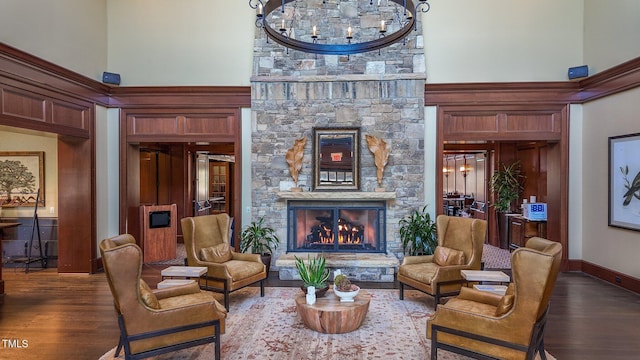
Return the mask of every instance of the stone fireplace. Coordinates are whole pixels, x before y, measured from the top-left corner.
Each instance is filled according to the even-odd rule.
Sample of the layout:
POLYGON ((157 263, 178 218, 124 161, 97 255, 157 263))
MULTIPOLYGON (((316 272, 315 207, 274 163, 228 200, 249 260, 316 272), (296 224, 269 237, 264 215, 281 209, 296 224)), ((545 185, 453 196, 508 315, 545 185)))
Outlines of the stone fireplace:
MULTIPOLYGON (((334 206, 340 202, 360 203, 374 201, 381 205, 374 218, 384 217, 384 225, 376 225, 380 236, 369 248, 367 259, 383 256, 386 266, 396 266, 403 253, 398 234, 398 221, 412 210, 424 207, 424 107, 425 61, 419 22, 418 29, 406 37, 406 44, 400 42, 378 51, 347 56, 333 55, 314 55, 286 49, 272 41, 268 41, 260 29, 256 29, 252 86, 252 218, 265 217, 267 224, 278 230, 281 244, 274 255, 277 260, 288 252, 317 251, 320 246, 290 246, 288 238, 292 234, 289 205, 299 206, 297 202, 311 198, 313 202, 334 206), (313 191, 313 131, 314 127, 359 127, 362 138, 360 142, 360 189, 353 191, 313 191), (384 139, 390 145, 391 150, 383 178, 384 192, 375 192, 378 187, 374 159, 363 137, 368 134, 384 139), (293 184, 285 158, 286 152, 301 137, 308 138, 298 185, 305 190, 299 194, 289 191, 293 184)), ((354 254, 354 246, 334 245, 335 254, 354 254)), ((393 272, 386 271, 372 281, 393 281, 393 272)), ((340 221, 339 210, 333 210, 333 223, 340 221)), ((321 214, 310 214, 309 217, 329 217, 321 214)), ((277 261, 274 270, 281 270, 277 261)))

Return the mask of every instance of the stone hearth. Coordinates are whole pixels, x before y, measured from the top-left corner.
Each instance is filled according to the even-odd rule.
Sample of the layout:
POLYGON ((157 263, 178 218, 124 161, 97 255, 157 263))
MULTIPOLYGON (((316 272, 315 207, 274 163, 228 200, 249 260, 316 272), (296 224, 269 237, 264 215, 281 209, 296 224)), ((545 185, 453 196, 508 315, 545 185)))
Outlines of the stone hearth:
MULTIPOLYGON (((398 258, 393 255, 380 254, 352 253, 328 253, 323 255, 326 259, 326 265, 331 271, 332 275, 334 270, 339 269, 352 280, 357 281, 386 282, 393 282, 395 278, 395 272, 399 264, 398 258)), ((281 255, 276 261, 275 265, 279 268, 279 280, 301 280, 295 265, 295 256, 300 258, 306 260, 308 255, 312 257, 317 256, 318 253, 291 253, 281 255)))

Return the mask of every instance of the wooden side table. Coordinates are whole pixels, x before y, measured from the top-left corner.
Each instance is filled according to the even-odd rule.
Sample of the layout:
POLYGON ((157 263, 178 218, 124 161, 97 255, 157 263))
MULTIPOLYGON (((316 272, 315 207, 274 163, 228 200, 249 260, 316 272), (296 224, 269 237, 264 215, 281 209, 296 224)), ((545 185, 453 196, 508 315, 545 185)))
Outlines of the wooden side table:
POLYGON ((327 292, 325 296, 317 299, 315 304, 309 306, 306 302, 306 294, 300 292, 295 298, 297 311, 306 326, 311 329, 322 333, 335 334, 347 333, 355 330, 360 327, 366 316, 371 298, 369 293, 361 289, 358 295, 355 297, 354 302, 340 302, 340 299, 334 294, 332 290, 327 292))
POLYGON ((165 278, 173 279, 177 277, 186 279, 197 278, 198 280, 203 277, 205 278, 205 288, 208 287, 208 277, 207 275, 208 271, 208 267, 184 266, 171 266, 166 268, 161 271, 161 277, 162 281, 165 281, 165 278))

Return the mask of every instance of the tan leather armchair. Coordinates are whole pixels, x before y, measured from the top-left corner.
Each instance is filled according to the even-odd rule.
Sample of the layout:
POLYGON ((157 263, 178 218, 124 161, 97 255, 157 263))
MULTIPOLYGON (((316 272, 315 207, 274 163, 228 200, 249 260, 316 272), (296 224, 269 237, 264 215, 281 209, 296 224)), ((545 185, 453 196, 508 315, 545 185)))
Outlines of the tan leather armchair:
POLYGON ((162 289, 151 289, 141 277, 142 267, 142 250, 135 244, 135 240, 129 233, 103 240, 100 244, 101 256, 106 275, 113 297, 121 334, 116 353, 117 357, 124 346, 125 359, 138 359, 157 355, 197 345, 214 342, 216 358, 220 358, 220 336, 224 331, 225 308, 217 302, 212 293, 201 291, 197 284, 178 286, 162 289))
POLYGON ((528 240, 525 247, 516 249, 512 254, 512 282, 508 287, 506 294, 502 296, 469 288, 463 288, 458 297, 451 299, 437 310, 427 322, 427 337, 432 339, 431 359, 437 359, 437 349, 444 349, 476 358, 523 359, 534 359, 537 352, 542 359, 546 359, 543 341, 543 335, 549 303, 560 267, 562 247, 559 243, 536 237, 528 240))
POLYGON ((262 262, 259 254, 236 253, 229 245, 231 228, 231 219, 227 213, 217 214, 183 218, 181 222, 185 245, 188 266, 203 266, 208 268, 206 287, 211 290, 224 293, 224 301, 226 309, 229 310, 229 293, 260 281, 260 294, 264 297, 264 281, 267 277, 266 267, 262 262))
POLYGON ((460 270, 481 270, 481 265, 483 245, 486 237, 486 220, 439 215, 436 220, 438 243, 433 255, 413 256, 405 256, 398 270, 397 278, 399 282, 401 301, 404 296, 404 284, 435 297, 436 309, 442 296, 456 295, 463 285, 463 281, 460 270))

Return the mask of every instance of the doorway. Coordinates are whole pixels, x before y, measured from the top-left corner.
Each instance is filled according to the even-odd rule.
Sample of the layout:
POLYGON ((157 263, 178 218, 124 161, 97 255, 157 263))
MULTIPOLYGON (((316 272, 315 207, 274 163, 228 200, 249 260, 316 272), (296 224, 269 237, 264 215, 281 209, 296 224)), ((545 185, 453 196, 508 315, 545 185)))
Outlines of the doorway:
MULTIPOLYGON (((440 172, 446 165, 445 154, 452 151, 469 152, 486 151, 486 179, 490 178, 497 166, 522 159, 522 165, 530 180, 526 182, 521 201, 525 196, 536 195, 539 201, 546 201, 548 212, 545 237, 551 240, 560 242, 563 247, 563 260, 567 259, 568 239, 568 170, 568 107, 564 104, 519 104, 513 105, 438 106, 436 142, 437 146, 436 167, 440 172)), ((496 211, 491 205, 494 201, 494 194, 488 192, 486 196, 486 219, 488 223, 488 244, 500 246, 500 242, 496 211)), ((436 180, 436 190, 442 192, 445 188, 445 176, 438 176, 436 180)), ((439 213, 444 213, 444 197, 437 197, 439 213)), ((520 202, 513 207, 519 206, 520 202)))

